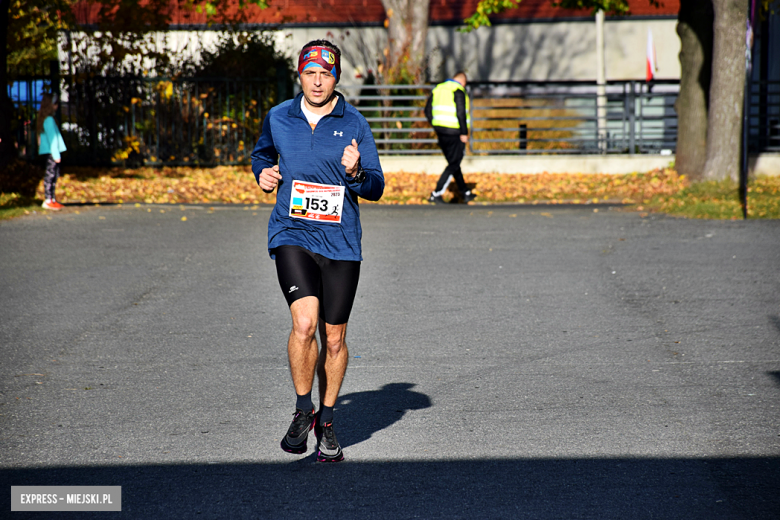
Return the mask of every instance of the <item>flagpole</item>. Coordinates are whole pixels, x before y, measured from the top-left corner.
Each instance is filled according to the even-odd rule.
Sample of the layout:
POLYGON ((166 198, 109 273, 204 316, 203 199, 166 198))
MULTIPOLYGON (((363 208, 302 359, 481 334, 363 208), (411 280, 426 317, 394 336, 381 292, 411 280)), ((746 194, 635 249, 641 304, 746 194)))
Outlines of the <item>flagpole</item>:
POLYGON ((597 88, 597 121, 598 147, 602 153, 606 153, 607 149, 606 122, 606 93, 604 33, 604 10, 599 10, 596 14, 596 48, 597 88))

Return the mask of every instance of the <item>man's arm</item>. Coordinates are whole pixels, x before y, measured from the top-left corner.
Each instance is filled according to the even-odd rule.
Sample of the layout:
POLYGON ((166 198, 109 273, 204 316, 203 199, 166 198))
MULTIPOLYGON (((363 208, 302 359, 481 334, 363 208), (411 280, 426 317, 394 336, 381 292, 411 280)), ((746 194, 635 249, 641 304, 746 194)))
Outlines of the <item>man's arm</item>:
POLYGON ((426 104, 424 110, 424 114, 429 124, 432 124, 433 117, 432 110, 432 98, 433 94, 431 93, 428 97, 426 101, 426 104))
POLYGON ((365 171, 365 179, 361 182, 356 182, 354 177, 347 176, 347 186, 361 197, 367 200, 376 201, 380 199, 384 190, 384 177, 374 139, 370 128, 367 122, 363 121, 361 128, 361 134, 358 140, 358 150, 360 153, 360 167, 365 171))
POLYGON ((272 192, 281 176, 278 172, 278 153, 274 146, 270 122, 271 118, 269 113, 264 120, 261 134, 256 145, 251 154, 252 166, 253 173, 258 184, 263 190, 268 193, 272 192))
POLYGON ((459 123, 460 129, 460 134, 463 135, 468 136, 469 132, 468 128, 465 98, 465 94, 462 90, 457 90, 454 94, 454 99, 456 106, 456 112, 459 123))

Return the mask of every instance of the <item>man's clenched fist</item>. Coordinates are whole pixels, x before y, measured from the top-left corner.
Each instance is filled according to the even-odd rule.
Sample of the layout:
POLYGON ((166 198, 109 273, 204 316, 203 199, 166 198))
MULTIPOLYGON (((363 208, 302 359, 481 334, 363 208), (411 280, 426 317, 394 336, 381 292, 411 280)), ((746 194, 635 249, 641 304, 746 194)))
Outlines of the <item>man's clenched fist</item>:
POLYGON ((341 162, 345 167, 346 173, 352 178, 357 172, 357 167, 360 156, 356 140, 352 138, 352 144, 345 147, 341 162))
POLYGON ((258 184, 264 192, 271 193, 276 187, 279 180, 283 178, 279 172, 279 165, 275 165, 270 168, 264 168, 259 175, 258 184))

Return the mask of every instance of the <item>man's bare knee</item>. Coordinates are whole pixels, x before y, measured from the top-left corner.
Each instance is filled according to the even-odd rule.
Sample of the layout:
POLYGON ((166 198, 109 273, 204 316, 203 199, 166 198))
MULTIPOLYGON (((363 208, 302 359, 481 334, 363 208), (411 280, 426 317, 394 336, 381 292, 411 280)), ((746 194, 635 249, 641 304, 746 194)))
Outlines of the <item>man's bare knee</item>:
POLYGON ((346 343, 345 339, 346 333, 346 324, 336 326, 326 325, 326 333, 325 344, 329 355, 333 357, 338 356, 342 351, 346 349, 346 343))
POLYGON ((293 322, 292 333, 296 339, 304 341, 313 339, 317 329, 318 323, 318 300, 314 297, 306 297, 295 301, 290 307, 293 322))
POLYGON ((302 340, 309 340, 313 338, 317 329, 317 320, 307 316, 299 316, 293 320, 293 327, 292 331, 296 338, 302 340))
POLYGON ((341 340, 337 340, 332 343, 328 341, 327 348, 329 356, 334 357, 338 356, 342 351, 346 349, 346 345, 345 341, 341 340))

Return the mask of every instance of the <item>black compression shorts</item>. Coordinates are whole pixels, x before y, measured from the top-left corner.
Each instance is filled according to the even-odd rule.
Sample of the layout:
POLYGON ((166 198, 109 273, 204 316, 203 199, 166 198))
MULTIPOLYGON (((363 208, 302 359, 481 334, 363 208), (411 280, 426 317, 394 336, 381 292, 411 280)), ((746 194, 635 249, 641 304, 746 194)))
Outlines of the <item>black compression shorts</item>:
POLYGON ((298 246, 280 246, 273 249, 279 283, 288 305, 301 298, 308 296, 318 297, 320 304, 320 316, 327 324, 336 325, 347 323, 350 315, 357 289, 361 263, 357 261, 339 261, 329 259, 298 246))

